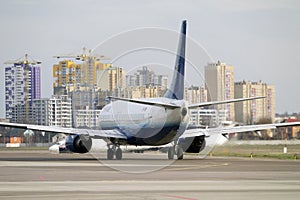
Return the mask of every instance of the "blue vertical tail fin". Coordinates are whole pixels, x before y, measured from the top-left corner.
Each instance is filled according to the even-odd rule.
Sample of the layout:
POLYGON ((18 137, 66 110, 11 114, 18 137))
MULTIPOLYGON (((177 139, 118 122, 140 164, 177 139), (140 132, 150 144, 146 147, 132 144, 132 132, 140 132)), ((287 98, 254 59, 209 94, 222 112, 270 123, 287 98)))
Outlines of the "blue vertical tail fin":
POLYGON ((179 41, 176 58, 175 67, 173 74, 173 77, 171 85, 164 95, 164 97, 172 99, 182 100, 184 97, 184 84, 185 64, 185 58, 186 38, 186 33, 187 23, 185 19, 182 23, 181 28, 180 36, 179 37, 179 41))

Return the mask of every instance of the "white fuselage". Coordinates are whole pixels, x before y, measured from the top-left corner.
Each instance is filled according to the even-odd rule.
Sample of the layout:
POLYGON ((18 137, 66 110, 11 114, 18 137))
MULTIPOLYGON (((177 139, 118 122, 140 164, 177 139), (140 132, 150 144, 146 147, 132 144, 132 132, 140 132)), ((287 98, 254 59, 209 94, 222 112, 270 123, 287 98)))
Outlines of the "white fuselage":
POLYGON ((104 107, 101 112, 99 117, 101 129, 118 129, 130 139, 126 142, 129 144, 140 145, 161 145, 169 143, 176 137, 178 137, 186 130, 188 122, 188 117, 186 104, 184 100, 177 100, 165 98, 150 98, 151 102, 161 102, 180 106, 180 108, 171 109, 167 109, 161 106, 152 105, 148 105, 137 103, 128 102, 120 100, 112 102, 104 107))

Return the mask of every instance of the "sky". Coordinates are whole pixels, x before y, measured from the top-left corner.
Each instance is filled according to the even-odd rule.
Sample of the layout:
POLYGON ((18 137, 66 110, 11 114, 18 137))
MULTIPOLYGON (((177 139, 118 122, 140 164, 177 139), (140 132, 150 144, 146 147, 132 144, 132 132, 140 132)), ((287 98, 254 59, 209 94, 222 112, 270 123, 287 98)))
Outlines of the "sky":
MULTIPOLYGON (((276 89, 276 112, 280 113, 289 112, 300 112, 300 94, 299 90, 300 76, 300 15, 300 1, 294 0, 231 0, 187 1, 170 0, 148 1, 131 0, 125 1, 111 0, 107 1, 95 0, 54 0, 50 1, 30 0, 0 0, 0 47, 1 51, 0 58, 1 67, 0 74, 0 119, 5 116, 4 70, 6 61, 23 57, 27 52, 32 59, 42 61, 42 97, 50 97, 52 93, 52 66, 59 61, 52 56, 63 54, 81 53, 83 47, 90 49, 96 48, 97 52, 114 58, 107 46, 121 49, 125 44, 116 42, 111 38, 133 32, 126 42, 134 42, 140 39, 151 40, 154 34, 157 40, 163 43, 167 40, 171 41, 170 49, 176 48, 177 40, 167 36, 179 31, 180 24, 183 19, 188 20, 188 37, 203 50, 191 49, 193 45, 187 45, 187 56, 193 54, 202 60, 204 64, 198 64, 197 69, 202 72, 205 63, 219 60, 228 64, 234 66, 234 81, 240 81, 244 80, 259 81, 274 85, 276 89), (155 28, 155 34, 150 31, 139 35, 140 31, 150 27, 155 28), (164 30, 160 39, 159 30, 164 30), (106 48, 102 48, 101 44, 106 44, 106 48)), ((130 71, 130 66, 136 66, 140 63, 158 63, 162 60, 152 61, 151 59, 159 56, 146 56, 147 50, 128 55, 132 59, 120 59, 115 62, 130 71), (147 61, 135 62, 147 58, 147 61)), ((175 62, 169 59, 173 56, 167 56, 162 65, 171 65, 175 62)), ((193 73, 190 73, 189 77, 193 77, 193 73)))

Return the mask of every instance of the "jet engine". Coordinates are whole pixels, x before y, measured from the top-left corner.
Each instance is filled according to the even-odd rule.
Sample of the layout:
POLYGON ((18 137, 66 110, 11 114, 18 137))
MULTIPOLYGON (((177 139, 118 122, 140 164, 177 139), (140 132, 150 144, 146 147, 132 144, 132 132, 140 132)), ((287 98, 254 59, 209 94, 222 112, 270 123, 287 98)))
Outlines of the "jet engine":
POLYGON ((182 148, 184 152, 193 153, 198 153, 202 151, 205 147, 206 145, 205 136, 196 136, 198 137, 194 137, 180 138, 178 141, 178 145, 182 148))
POLYGON ((79 135, 69 135, 71 136, 67 136, 66 141, 66 148, 75 153, 81 153, 81 154, 89 152, 91 148, 92 144, 92 140, 89 136, 79 135))

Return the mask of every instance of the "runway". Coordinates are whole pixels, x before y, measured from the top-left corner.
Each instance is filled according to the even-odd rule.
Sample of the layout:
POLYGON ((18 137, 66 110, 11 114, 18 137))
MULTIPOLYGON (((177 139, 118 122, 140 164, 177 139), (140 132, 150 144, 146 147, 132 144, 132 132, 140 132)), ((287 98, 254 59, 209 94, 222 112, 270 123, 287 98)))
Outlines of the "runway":
POLYGON ((86 154, 82 155, 74 154, 52 154, 47 151, 0 151, 0 199, 119 199, 244 199, 300 199, 300 162, 296 160, 280 160, 220 157, 208 157, 204 159, 199 159, 195 156, 186 155, 184 160, 167 161, 165 154, 151 153, 140 154, 124 153, 124 160, 119 161, 115 160, 109 161, 105 160, 105 153, 86 154))

